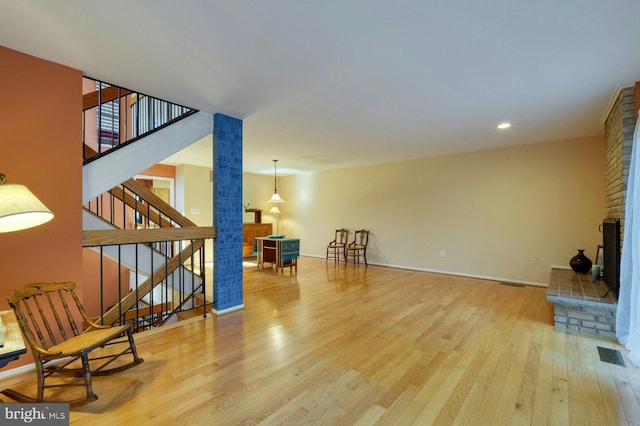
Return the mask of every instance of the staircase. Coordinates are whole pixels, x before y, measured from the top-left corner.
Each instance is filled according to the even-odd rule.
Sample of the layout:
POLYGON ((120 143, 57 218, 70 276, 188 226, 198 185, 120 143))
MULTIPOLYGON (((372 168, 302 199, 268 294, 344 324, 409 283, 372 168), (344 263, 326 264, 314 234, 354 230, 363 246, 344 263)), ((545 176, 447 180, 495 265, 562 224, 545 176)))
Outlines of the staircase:
POLYGON ((136 331, 155 327, 175 319, 178 313, 198 307, 206 314, 204 241, 215 237, 214 227, 199 227, 134 180, 133 177, 178 151, 210 134, 212 130, 212 115, 172 104, 129 90, 96 82, 96 91, 88 93, 83 98, 85 129, 83 147, 85 161, 83 168, 83 246, 98 253, 99 265, 99 322, 106 324, 134 322, 136 331), (137 222, 139 218, 144 224, 144 230, 137 222))
POLYGON ((196 112, 190 114, 170 125, 164 127, 145 136, 140 137, 130 143, 124 144, 117 149, 110 150, 85 162, 83 169, 83 203, 87 202, 126 180, 153 166, 164 159, 212 133, 212 119, 210 114, 202 112, 196 112))

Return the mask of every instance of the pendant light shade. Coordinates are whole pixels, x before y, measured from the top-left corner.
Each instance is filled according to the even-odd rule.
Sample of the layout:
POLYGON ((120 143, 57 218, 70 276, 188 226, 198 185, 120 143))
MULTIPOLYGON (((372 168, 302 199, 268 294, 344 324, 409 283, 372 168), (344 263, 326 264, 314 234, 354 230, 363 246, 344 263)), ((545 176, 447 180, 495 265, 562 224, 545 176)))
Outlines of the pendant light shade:
POLYGON ((277 191, 277 173, 276 169, 277 161, 279 160, 273 160, 274 164, 274 193, 271 198, 267 203, 272 203, 270 204, 279 203, 284 203, 285 201, 281 199, 277 191))
POLYGON ((0 232, 9 232, 21 230, 37 226, 45 223, 51 220, 54 216, 52 212, 24 185, 18 184, 7 184, 4 175, 0 173, 0 232))
POLYGON ((282 200, 278 193, 274 193, 268 202, 269 203, 284 203, 284 200, 282 200))

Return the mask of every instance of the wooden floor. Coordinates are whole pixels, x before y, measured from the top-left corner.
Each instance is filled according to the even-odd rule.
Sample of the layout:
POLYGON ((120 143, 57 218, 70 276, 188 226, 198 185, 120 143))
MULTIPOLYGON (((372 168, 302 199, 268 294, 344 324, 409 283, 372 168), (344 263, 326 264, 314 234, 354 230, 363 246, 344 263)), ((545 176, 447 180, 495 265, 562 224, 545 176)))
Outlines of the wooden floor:
MULTIPOLYGON (((553 329, 552 306, 545 299, 545 288, 510 286, 488 281, 371 266, 325 264, 324 259, 301 258, 297 275, 245 268, 245 310, 220 317, 195 318, 161 329, 136 335, 138 350, 146 362, 118 375, 94 378, 94 390, 101 399, 71 411, 71 424, 85 425, 234 425, 238 424, 395 425, 467 424, 486 425, 615 425, 640 424, 640 370, 630 365, 624 349, 614 341, 583 334, 558 331, 553 329), (627 368, 601 362, 596 346, 622 350, 627 368)), ((15 385, 19 390, 34 393, 34 372, 4 380, 2 385, 15 385)))

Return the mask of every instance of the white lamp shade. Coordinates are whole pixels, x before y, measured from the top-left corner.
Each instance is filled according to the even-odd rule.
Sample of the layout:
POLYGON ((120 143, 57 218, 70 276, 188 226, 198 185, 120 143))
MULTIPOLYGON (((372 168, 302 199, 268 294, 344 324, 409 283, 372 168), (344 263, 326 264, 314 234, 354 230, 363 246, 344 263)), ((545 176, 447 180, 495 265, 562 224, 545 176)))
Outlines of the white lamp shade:
POLYGON ((275 206, 270 209, 269 213, 276 216, 280 214, 280 210, 275 206))
POLYGON ((273 194, 271 198, 267 203, 284 203, 285 201, 281 199, 278 193, 277 192, 273 194))
POLYGON ((2 184, 0 187, 0 232, 9 232, 16 231, 33 227, 43 224, 51 220, 54 216, 52 212, 24 185, 16 184, 2 184))

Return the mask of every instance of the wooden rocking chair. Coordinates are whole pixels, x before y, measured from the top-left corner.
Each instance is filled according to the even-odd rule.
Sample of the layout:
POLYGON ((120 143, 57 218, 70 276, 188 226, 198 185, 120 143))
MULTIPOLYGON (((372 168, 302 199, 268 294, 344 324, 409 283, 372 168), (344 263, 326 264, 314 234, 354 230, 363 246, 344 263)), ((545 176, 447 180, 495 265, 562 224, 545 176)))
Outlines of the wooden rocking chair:
POLYGON ((98 324, 89 319, 74 290, 76 283, 64 282, 62 283, 38 283, 21 286, 9 295, 8 300, 15 313, 18 323, 25 338, 31 347, 35 361, 38 384, 37 397, 33 398, 11 389, 5 389, 1 393, 19 402, 28 403, 55 402, 65 402, 75 406, 97 400, 98 396, 92 391, 92 376, 107 375, 127 369, 144 361, 137 354, 130 325, 108 326, 98 324), (87 395, 83 398, 64 401, 44 400, 44 391, 48 388, 57 388, 67 386, 85 386, 87 395), (76 379, 46 385, 44 381, 54 374, 58 374, 83 378, 83 382, 76 379), (133 361, 111 365, 118 357, 131 353, 133 361), (92 327, 92 331, 78 330, 77 323, 83 320, 92 327), (99 348, 101 353, 90 359, 89 354, 99 348), (105 348, 112 345, 119 345, 115 351, 105 348), (81 361, 81 366, 78 365, 77 359, 81 361))

